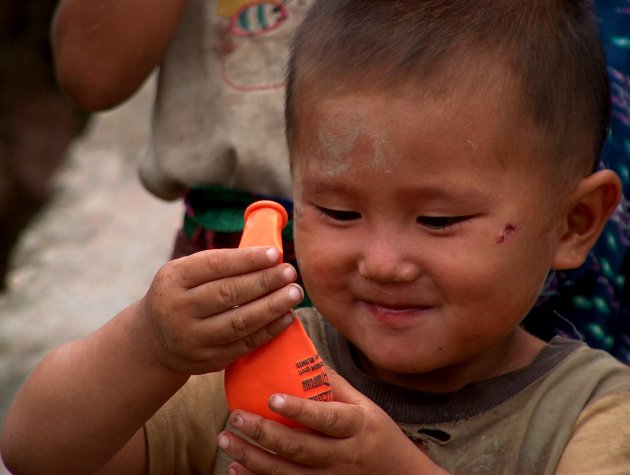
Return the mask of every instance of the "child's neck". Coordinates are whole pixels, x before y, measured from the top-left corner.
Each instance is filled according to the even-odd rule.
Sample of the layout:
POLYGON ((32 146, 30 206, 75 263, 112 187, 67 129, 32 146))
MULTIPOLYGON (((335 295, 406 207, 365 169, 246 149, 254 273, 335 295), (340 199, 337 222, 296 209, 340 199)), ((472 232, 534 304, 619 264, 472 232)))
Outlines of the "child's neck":
POLYGON ((395 374, 384 372, 369 362, 365 356, 358 352, 358 364, 363 371, 373 376, 393 384, 427 392, 453 392, 470 383, 487 379, 505 374, 527 366, 532 363, 546 343, 519 327, 492 349, 477 357, 460 364, 413 375, 405 374, 397 378, 395 374))

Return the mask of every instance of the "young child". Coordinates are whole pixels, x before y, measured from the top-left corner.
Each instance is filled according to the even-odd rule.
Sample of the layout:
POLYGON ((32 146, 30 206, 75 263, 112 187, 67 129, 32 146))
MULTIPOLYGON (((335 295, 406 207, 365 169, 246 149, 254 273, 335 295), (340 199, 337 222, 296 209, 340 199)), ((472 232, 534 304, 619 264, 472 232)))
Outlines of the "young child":
POLYGON ((315 473, 319 474, 452 473, 623 473, 630 464, 630 369, 605 353, 559 336, 546 344, 520 327, 551 270, 579 267, 620 198, 620 181, 611 170, 592 171, 607 128, 608 94, 603 60, 588 2, 473 0, 446 2, 439 0, 323 0, 316 3, 296 37, 289 73, 286 114, 294 193, 296 250, 305 285, 316 308, 299 312, 329 369, 335 402, 318 402, 277 394, 269 400, 270 408, 312 430, 296 430, 238 409, 229 416, 223 393, 221 370, 233 360, 268 341, 291 322, 290 308, 302 298, 292 266, 278 263, 278 252, 265 248, 221 249, 201 252, 165 264, 145 295, 92 335, 59 348, 46 357, 22 387, 7 416, 2 439, 2 460, 15 471, 127 473, 315 473))

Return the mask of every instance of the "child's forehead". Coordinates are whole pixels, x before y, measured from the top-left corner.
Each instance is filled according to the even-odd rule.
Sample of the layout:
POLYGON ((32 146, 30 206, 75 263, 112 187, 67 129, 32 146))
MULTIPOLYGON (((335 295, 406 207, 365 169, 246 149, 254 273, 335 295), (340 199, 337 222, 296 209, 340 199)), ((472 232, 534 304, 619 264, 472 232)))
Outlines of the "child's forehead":
POLYGON ((469 87, 460 87, 450 84, 437 82, 421 87, 407 84, 397 88, 347 89, 311 94, 303 99, 297 111, 297 139, 302 142, 329 146, 331 150, 341 151, 364 135, 369 135, 376 149, 397 135, 414 134, 430 140, 435 138, 450 139, 460 145, 473 146, 479 140, 491 140, 491 135, 497 140, 511 139, 512 135, 521 136, 527 128, 527 121, 522 119, 515 111, 519 109, 512 95, 474 90, 469 87))
POLYGON ((516 117, 522 112, 519 82, 507 64, 493 52, 482 53, 463 50, 449 56, 428 71, 419 70, 412 67, 392 69, 387 65, 375 65, 357 70, 338 71, 335 75, 318 65, 305 60, 309 67, 305 68, 305 73, 297 75, 291 86, 288 105, 289 116, 288 129, 290 141, 298 134, 313 135, 321 127, 334 126, 334 122, 352 121, 357 122, 371 120, 371 116, 396 113, 402 99, 417 106, 408 116, 408 120, 415 121, 425 112, 423 104, 436 102, 455 116, 468 115, 471 110, 489 116, 505 115, 503 122, 511 121, 526 123, 529 117, 516 117), (369 97, 372 107, 366 114, 360 108, 359 99, 369 97), (341 99, 346 110, 339 110, 338 103, 341 99), (335 114, 327 113, 334 110, 335 114))
POLYGON ((304 166, 317 168, 324 174, 338 175, 368 168, 381 175, 390 173, 401 165, 400 157, 405 156, 404 165, 412 172, 422 156, 432 157, 439 166, 457 168, 469 161, 493 162, 492 166, 504 169, 518 169, 529 173, 536 169, 539 174, 541 161, 537 146, 540 136, 537 128, 527 128, 526 122, 515 117, 509 98, 473 92, 468 89, 436 84, 434 88, 428 88, 420 92, 416 89, 386 89, 343 91, 339 95, 325 94, 311 96, 300 110, 299 126, 291 146, 292 168, 304 170, 304 166))

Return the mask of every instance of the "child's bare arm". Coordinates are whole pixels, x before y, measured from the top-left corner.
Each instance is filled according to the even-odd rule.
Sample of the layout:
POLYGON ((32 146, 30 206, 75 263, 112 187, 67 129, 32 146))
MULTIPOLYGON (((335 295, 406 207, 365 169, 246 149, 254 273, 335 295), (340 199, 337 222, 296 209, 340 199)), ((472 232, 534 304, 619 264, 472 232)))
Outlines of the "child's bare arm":
POLYGON ((165 0, 158 2, 143 0, 61 0, 52 25, 53 49, 57 74, 60 85, 77 104, 88 110, 103 110, 118 105, 134 93, 162 59, 179 22, 186 0, 165 0))
POLYGON ((274 265, 278 260, 277 251, 263 248, 208 250, 168 263, 159 271, 145 297, 124 310, 107 324, 88 337, 64 345, 47 356, 28 379, 18 394, 6 418, 2 441, 2 456, 8 467, 22 473, 92 473, 116 455, 126 458, 127 467, 144 468, 144 449, 142 427, 152 414, 184 384, 190 375, 219 371, 236 358, 266 342, 290 323, 282 318, 301 299, 301 290, 294 284, 295 270, 287 264, 274 265))

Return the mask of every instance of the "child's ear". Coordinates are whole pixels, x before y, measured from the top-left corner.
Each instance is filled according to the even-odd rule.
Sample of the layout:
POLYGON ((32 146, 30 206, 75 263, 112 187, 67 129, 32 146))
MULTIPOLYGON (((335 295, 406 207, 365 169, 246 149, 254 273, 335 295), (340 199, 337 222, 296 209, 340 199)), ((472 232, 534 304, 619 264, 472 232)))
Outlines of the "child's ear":
POLYGON ((584 261, 588 253, 594 245, 608 219, 616 207, 621 197, 621 185, 619 177, 610 170, 600 170, 582 179, 574 192, 568 198, 561 239, 551 267, 558 270, 578 268, 584 261))

